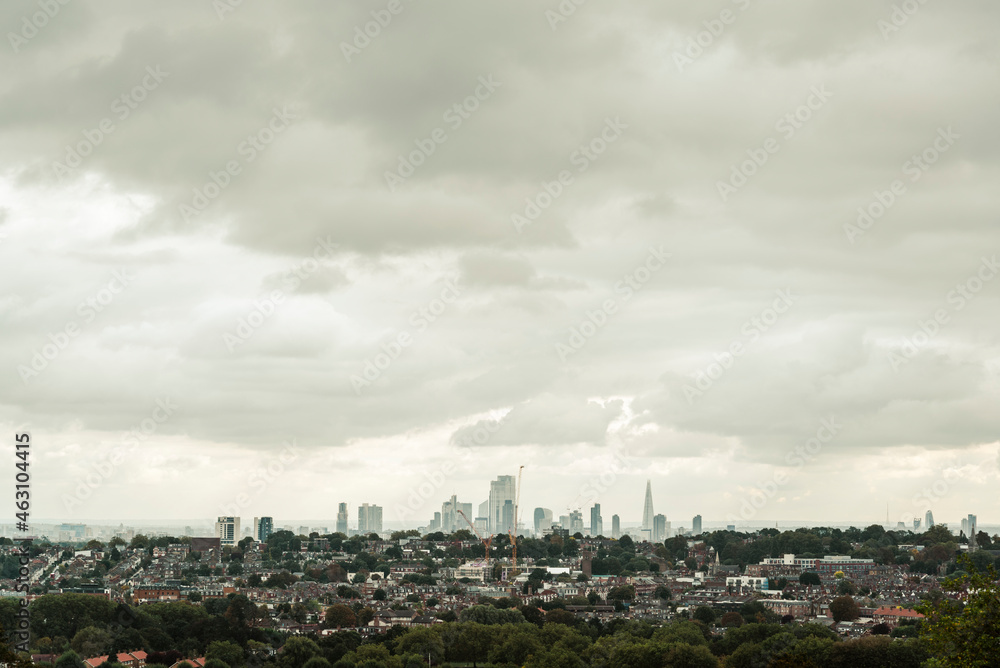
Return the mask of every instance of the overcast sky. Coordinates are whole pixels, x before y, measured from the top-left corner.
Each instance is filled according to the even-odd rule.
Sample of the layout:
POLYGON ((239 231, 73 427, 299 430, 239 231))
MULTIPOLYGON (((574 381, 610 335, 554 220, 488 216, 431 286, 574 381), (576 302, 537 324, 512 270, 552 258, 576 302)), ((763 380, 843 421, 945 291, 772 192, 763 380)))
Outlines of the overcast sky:
POLYGON ((523 472, 522 516, 543 505, 558 514, 599 501, 605 518, 640 521, 646 478, 652 479, 655 508, 677 528, 699 512, 707 521, 852 520, 894 524, 932 508, 938 522, 978 513, 981 523, 1000 521, 995 495, 1000 474, 1000 230, 1000 43, 1000 7, 994 2, 774 1, 635 2, 613 8, 597 2, 275 3, 40 0, 2 3, 0 59, 0 421, 5 432, 32 431, 33 517, 76 519, 210 518, 235 509, 242 517, 333 518, 338 501, 379 503, 386 520, 423 524, 451 493, 478 506, 496 475, 523 472))

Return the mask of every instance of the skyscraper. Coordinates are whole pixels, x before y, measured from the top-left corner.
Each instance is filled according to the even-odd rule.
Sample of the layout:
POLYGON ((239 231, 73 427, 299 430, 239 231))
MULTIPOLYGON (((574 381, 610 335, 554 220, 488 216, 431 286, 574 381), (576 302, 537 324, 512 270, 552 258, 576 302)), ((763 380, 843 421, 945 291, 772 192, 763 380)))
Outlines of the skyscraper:
POLYGON ((621 536, 620 524, 620 520, 619 515, 615 514, 612 517, 612 539, 617 539, 621 536))
POLYGON ((273 517, 255 517, 253 523, 253 538, 259 542, 266 542, 269 535, 273 533, 273 517))
POLYGON ((692 536, 699 536, 702 532, 702 515, 695 515, 692 521, 692 536))
POLYGON ((499 523, 497 531, 499 532, 506 533, 513 532, 515 528, 515 520, 514 501, 510 499, 506 499, 502 507, 500 515, 499 523))
POLYGON ((467 528, 465 521, 461 518, 460 511, 471 520, 472 510, 472 503, 459 503, 455 494, 449 500, 443 503, 440 515, 440 521, 439 530, 448 533, 452 533, 459 529, 467 528))
POLYGON ((647 530, 652 530, 653 528, 654 514, 651 490, 651 481, 647 479, 642 525, 642 529, 647 530))
POLYGON ((919 518, 914 518, 913 521, 913 528, 914 532, 920 531, 919 530, 921 523, 921 519, 919 518))
POLYGON ((933 515, 931 510, 927 510, 925 516, 925 530, 934 527, 934 522, 933 515))
POLYGON ((539 507, 534 510, 534 526, 536 535, 542 535, 543 533, 551 528, 553 515, 551 510, 549 509, 539 507))
POLYGON ((657 543, 662 542, 666 539, 666 532, 667 534, 666 526, 667 524, 665 515, 661 514, 656 514, 653 519, 652 541, 657 543))
POLYGON ((371 505, 365 503, 358 507, 358 531, 363 534, 376 533, 381 533, 382 529, 382 507, 377 505, 371 505))
POLYGON ((509 525, 504 523, 503 512, 504 506, 507 501, 514 503, 516 490, 516 481, 514 476, 498 476, 497 480, 490 483, 490 493, 488 501, 488 510, 489 530, 494 533, 507 533, 508 529, 513 530, 513 507, 509 525))
POLYGON ((595 537, 603 535, 603 519, 601 515, 601 507, 599 503, 595 503, 590 512, 590 536, 595 537))
POLYGON ((347 503, 343 502, 338 504, 337 522, 336 525, 336 531, 345 535, 348 535, 348 508, 347 503))
POLYGON ((581 511, 577 510, 574 510, 570 512, 569 521, 570 526, 568 527, 571 535, 578 533, 582 533, 584 528, 583 523, 583 516, 581 511))
POLYGON ((240 531, 240 517, 223 517, 219 516, 215 525, 215 536, 219 538, 221 546, 233 546, 239 541, 240 531))

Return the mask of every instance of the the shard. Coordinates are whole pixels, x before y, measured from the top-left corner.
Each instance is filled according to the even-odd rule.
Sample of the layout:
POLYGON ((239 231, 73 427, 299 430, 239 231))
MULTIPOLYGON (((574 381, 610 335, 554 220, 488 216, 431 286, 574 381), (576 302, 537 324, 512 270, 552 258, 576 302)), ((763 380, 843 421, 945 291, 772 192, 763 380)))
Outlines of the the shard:
POLYGON ((651 531, 653 528, 654 518, 654 514, 651 490, 651 484, 650 480, 647 480, 643 516, 642 529, 651 531))

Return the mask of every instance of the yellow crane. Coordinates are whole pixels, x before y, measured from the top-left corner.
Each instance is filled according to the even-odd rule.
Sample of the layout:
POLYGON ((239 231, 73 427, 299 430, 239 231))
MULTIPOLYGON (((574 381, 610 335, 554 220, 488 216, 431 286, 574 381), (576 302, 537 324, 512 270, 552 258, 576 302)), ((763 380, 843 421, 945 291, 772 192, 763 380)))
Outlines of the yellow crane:
POLYGON ((485 548, 487 566, 489 566, 490 560, 490 553, 493 536, 491 535, 488 539, 484 539, 463 511, 459 509, 457 511, 467 523, 477 537, 483 544, 485 548))

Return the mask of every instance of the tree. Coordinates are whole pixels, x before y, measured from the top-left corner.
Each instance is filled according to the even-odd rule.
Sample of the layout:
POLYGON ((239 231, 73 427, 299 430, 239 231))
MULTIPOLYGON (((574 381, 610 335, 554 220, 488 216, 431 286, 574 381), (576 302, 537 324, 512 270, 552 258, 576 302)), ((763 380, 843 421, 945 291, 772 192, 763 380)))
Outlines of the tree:
POLYGON ((382 601, 386 600, 387 596, 386 592, 380 588, 376 589, 372 596, 374 601, 382 601))
POLYGON ((890 627, 886 623, 882 622, 873 626, 871 629, 871 634, 876 635, 889 635, 891 631, 890 627))
POLYGON ((654 597, 663 601, 669 600, 672 598, 672 594, 671 590, 667 587, 663 585, 658 585, 654 591, 654 597))
POLYGON ((243 649, 236 643, 229 641, 216 641, 209 644, 205 655, 206 659, 217 659, 234 668, 242 666, 245 662, 243 649))
POLYGON ((335 604, 327 609, 326 614, 326 626, 333 628, 353 628, 357 626, 357 617, 355 612, 348 606, 341 604, 335 604))
POLYGON ((800 574, 799 579, 800 584, 807 586, 817 586, 821 585, 821 580, 819 574, 814 572, 804 572, 800 574))
POLYGON ((70 650, 59 657, 55 663, 55 668, 85 668, 84 664, 80 656, 75 651, 70 650))
POLYGON ((439 634, 428 628, 416 628, 411 630, 399 640, 397 652, 402 653, 413 653, 425 658, 430 654, 432 665, 443 661, 445 650, 444 645, 439 634))
POLYGON ((745 620, 743 618, 738 612, 726 612, 720 619, 718 625, 725 628, 734 627, 739 627, 743 625, 745 620))
POLYGON ((110 648, 112 637, 108 631, 94 626, 89 626, 78 631, 73 637, 70 643, 72 649, 82 656, 87 657, 99 656, 107 653, 110 648))
POLYGON ((321 654, 320 648, 313 640, 299 636, 293 636, 286 641, 281 655, 281 664, 282 668, 302 668, 307 661, 313 657, 321 654))
POLYGON ((851 596, 842 596, 832 600, 829 605, 830 612, 836 622, 851 621, 858 618, 860 614, 860 609, 858 605, 851 596))
POLYGON ((956 562, 967 572, 955 578, 948 578, 941 588, 959 594, 959 603, 942 597, 917 606, 917 611, 927 616, 920 628, 920 637, 942 666, 984 667, 996 665, 996 657, 1000 656, 1000 586, 997 582, 998 574, 992 566, 985 569, 979 569, 968 555, 958 555, 956 562))
POLYGON ((698 606, 692 615, 693 619, 700 621, 708 626, 715 622, 715 612, 710 606, 698 606))

